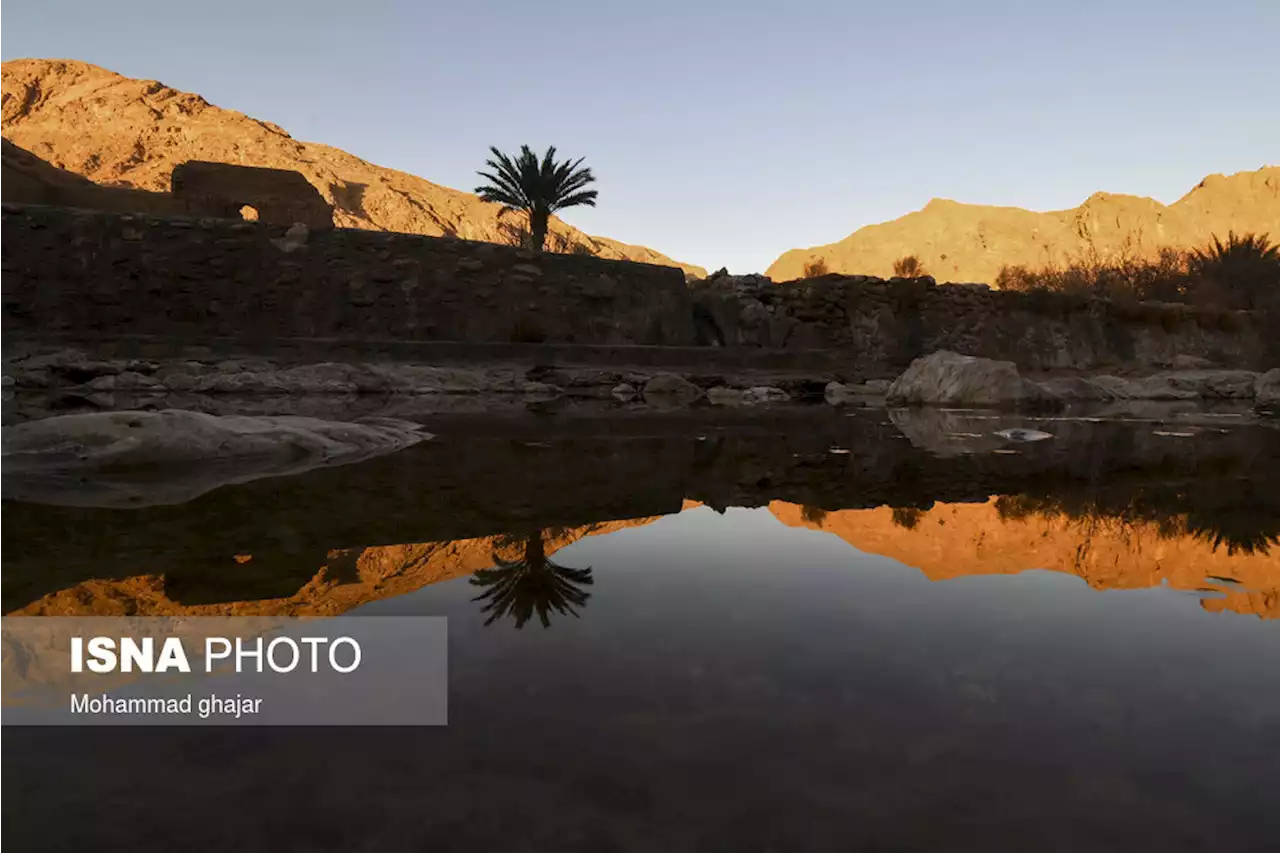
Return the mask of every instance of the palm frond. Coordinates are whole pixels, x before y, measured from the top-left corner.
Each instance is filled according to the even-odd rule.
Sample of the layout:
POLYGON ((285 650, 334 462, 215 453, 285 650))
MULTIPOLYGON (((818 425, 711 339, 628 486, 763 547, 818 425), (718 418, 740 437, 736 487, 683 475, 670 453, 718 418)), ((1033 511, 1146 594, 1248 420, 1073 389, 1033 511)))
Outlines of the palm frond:
POLYGON ((559 199, 552 209, 553 211, 573 206, 595 206, 595 200, 598 194, 595 190, 584 191, 584 192, 559 199))
POLYGON ((485 162, 486 170, 477 173, 488 182, 475 190, 482 200, 502 204, 506 209, 527 211, 531 216, 548 214, 569 207, 581 205, 594 206, 599 192, 585 188, 596 180, 590 168, 582 166, 585 158, 556 160, 556 147, 550 145, 540 158, 528 145, 522 145, 518 154, 512 157, 491 146, 492 157, 485 162))

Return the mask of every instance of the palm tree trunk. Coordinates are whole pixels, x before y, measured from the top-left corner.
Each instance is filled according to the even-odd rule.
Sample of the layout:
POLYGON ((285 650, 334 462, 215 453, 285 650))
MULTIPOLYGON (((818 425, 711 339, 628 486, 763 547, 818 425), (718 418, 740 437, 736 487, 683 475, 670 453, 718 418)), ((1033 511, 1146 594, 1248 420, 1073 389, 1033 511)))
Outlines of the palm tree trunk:
POLYGON ((543 535, 543 530, 539 528, 526 537, 525 554, 525 563, 532 569, 539 570, 546 567, 546 556, 543 535))
POLYGON ((543 250, 548 228, 549 212, 533 210, 529 212, 530 226, 531 248, 539 252, 543 250))

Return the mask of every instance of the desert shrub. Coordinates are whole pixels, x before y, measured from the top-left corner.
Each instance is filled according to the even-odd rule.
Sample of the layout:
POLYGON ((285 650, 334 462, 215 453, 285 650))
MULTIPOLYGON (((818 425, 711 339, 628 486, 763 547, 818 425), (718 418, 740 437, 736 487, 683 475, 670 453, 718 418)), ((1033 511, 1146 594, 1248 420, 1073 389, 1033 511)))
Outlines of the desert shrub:
POLYGON ((812 505, 804 505, 801 511, 802 519, 806 522, 814 525, 820 528, 824 526, 828 513, 827 509, 812 505))
POLYGON ((895 525, 907 530, 912 530, 916 528, 925 515, 925 511, 917 507, 892 507, 892 520, 895 525))
POLYGON ((1106 258, 1094 249, 1062 265, 1050 264, 1035 270, 1021 265, 1006 265, 997 276, 996 285, 999 289, 1022 292, 1045 291, 1074 295, 1078 297, 1100 297, 1117 301, 1186 301, 1189 283, 1183 255, 1175 250, 1163 249, 1155 259, 1139 257, 1129 244, 1114 255, 1106 258))
POLYGON ((1190 251, 1185 258, 1188 272, 1194 282, 1193 295, 1198 303, 1241 309, 1274 309, 1280 306, 1280 247, 1270 242, 1267 236, 1254 234, 1240 235, 1230 231, 1225 242, 1215 235, 1205 247, 1190 251))
POLYGON ((896 260, 893 264, 893 272, 895 276, 907 278, 917 278, 927 275, 923 265, 915 255, 907 255, 896 260))
MULTIPOLYGON (((996 279, 998 289, 1017 292, 1050 292, 1105 298, 1117 303, 1159 302, 1192 304, 1221 309, 1266 311, 1280 316, 1280 248, 1270 243, 1265 235, 1237 235, 1230 233, 1225 241, 1215 236, 1205 247, 1185 252, 1165 247, 1153 258, 1139 255, 1130 243, 1109 257, 1092 250, 1062 265, 1050 264, 1036 270, 1022 265, 1003 266, 996 279)), ((1138 311, 1134 318, 1163 322, 1164 318, 1138 311)))
POLYGON ((824 259, 816 257, 804 263, 803 270, 803 278, 815 278, 827 275, 830 271, 824 259))

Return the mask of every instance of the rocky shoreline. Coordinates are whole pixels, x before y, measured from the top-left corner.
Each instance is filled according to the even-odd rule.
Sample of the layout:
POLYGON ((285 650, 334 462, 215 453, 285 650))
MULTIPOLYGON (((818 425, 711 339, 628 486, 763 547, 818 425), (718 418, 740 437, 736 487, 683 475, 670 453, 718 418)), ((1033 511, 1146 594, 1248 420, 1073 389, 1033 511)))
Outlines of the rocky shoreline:
POLYGON ((1207 367, 1190 358, 1183 368, 1131 376, 1109 374, 1024 377, 1014 364, 941 351, 915 360, 896 380, 876 379, 854 382, 812 371, 719 371, 698 369, 543 367, 501 362, 469 365, 432 365, 398 362, 284 364, 261 358, 158 359, 99 358, 79 349, 60 349, 5 358, 3 383, 6 402, 20 392, 56 396, 81 403, 84 408, 109 410, 121 407, 201 408, 190 403, 228 398, 335 397, 449 397, 498 398, 534 403, 564 398, 582 398, 666 407, 699 404, 738 406, 824 400, 831 405, 885 404, 1052 409, 1075 403, 1109 403, 1122 401, 1249 403, 1262 412, 1280 409, 1280 368, 1264 372, 1207 367))

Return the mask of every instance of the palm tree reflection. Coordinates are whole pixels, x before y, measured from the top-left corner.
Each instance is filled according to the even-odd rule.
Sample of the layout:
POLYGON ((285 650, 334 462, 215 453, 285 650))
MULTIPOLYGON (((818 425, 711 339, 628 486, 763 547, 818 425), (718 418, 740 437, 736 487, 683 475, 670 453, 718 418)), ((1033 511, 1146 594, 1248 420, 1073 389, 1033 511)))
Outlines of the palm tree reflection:
POLYGON ((513 618, 518 630, 536 613, 543 627, 549 629, 551 612, 578 617, 577 608, 583 607, 591 595, 579 587, 593 584, 592 569, 567 567, 551 562, 546 553, 543 529, 538 529, 526 535, 502 537, 493 553, 494 567, 477 571, 470 579, 470 583, 484 589, 473 601, 486 601, 481 612, 490 614, 484 624, 489 625, 504 617, 513 618), (502 554, 518 547, 520 556, 513 559, 502 554))

